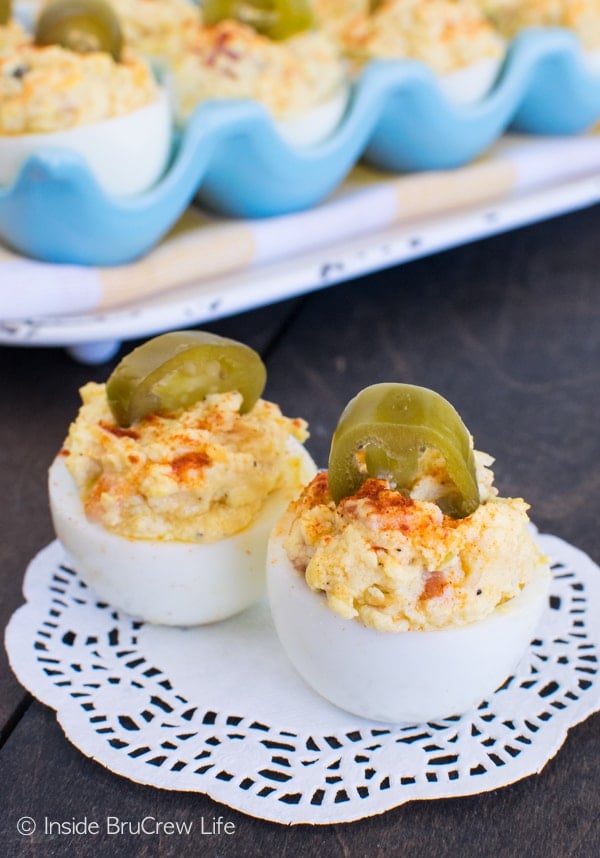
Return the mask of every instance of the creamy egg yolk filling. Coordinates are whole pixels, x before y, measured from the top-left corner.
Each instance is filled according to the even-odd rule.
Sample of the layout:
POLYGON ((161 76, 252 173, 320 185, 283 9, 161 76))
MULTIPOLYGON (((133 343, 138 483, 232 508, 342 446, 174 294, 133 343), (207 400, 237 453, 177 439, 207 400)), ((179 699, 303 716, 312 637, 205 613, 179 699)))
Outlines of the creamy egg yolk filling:
POLYGON ((57 46, 38 47, 27 45, 0 58, 0 133, 4 135, 54 132, 98 122, 131 113, 156 101, 159 90, 149 69, 142 61, 130 55, 118 64, 106 53, 77 54, 57 46))
POLYGON ((504 40, 493 25, 474 3, 445 0, 383 0, 372 13, 369 8, 348 20, 341 32, 340 38, 346 51, 359 66, 372 59, 381 58, 404 58, 423 61, 439 74, 447 74, 489 59, 500 60, 505 50, 504 40))
POLYGON ((301 116, 338 95, 347 86, 345 67, 333 42, 322 32, 308 31, 280 41, 274 41, 256 32, 251 28, 234 20, 224 20, 211 27, 198 26, 193 34, 189 34, 185 50, 172 65, 172 77, 177 115, 180 121, 186 121, 198 105, 208 100, 226 98, 259 100, 277 120, 301 116))
POLYGON ((525 28, 534 27, 563 27, 571 30, 580 38, 583 45, 587 50, 596 50, 600 48, 600 6, 596 0, 521 0, 477 0, 478 5, 506 38, 512 38, 525 28))
POLYGON ((236 392, 211 394, 194 405, 173 414, 162 415, 152 414, 128 428, 119 427, 109 409, 104 385, 91 382, 80 389, 83 403, 76 420, 72 423, 62 451, 67 467, 79 490, 87 518, 128 539, 213 542, 227 537, 250 525, 270 494, 289 484, 297 484, 300 475, 290 472, 290 458, 285 446, 290 436, 301 442, 308 437, 305 420, 285 418, 277 405, 260 399, 249 412, 240 415, 241 395, 236 392))
POLYGON ((0 57, 18 48, 31 42, 31 36, 18 21, 14 19, 10 19, 6 24, 0 26, 0 57))
POLYGON ((133 50, 150 59, 173 60, 179 56, 185 41, 187 30, 195 27, 199 19, 199 11, 196 5, 188 0, 111 0, 112 4, 121 24, 126 44, 133 50))

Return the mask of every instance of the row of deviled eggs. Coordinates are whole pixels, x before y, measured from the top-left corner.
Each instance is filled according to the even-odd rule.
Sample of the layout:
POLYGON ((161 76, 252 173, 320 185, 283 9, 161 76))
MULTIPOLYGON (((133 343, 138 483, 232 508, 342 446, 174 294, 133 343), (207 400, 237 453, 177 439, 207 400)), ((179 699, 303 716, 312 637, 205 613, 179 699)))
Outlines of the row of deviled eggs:
POLYGON ((200 8, 184 0, 50 0, 31 6, 26 28, 15 19, 7 2, 0 11, 0 185, 12 184, 27 156, 49 146, 73 149, 85 158, 102 187, 111 195, 130 196, 152 187, 168 169, 175 129, 184 127, 198 106, 211 99, 252 99, 261 103, 272 116, 280 133, 291 145, 306 146, 326 139, 341 122, 350 100, 352 80, 374 59, 413 59, 425 63, 436 75, 443 91, 454 102, 465 103, 480 100, 492 87, 504 59, 507 43, 521 26, 567 26, 576 32, 588 52, 600 47, 600 5, 596 2, 551 4, 534 0, 519 4, 518 16, 509 0, 384 0, 376 4, 363 0, 267 0, 205 0, 200 8))
POLYGON ((198 8, 184 0, 115 0, 114 7, 103 0, 51 0, 34 16, 30 32, 9 15, 0 29, 0 184, 11 185, 28 156, 47 147, 71 149, 84 157, 101 186, 110 194, 123 197, 139 193, 155 185, 168 167, 175 131, 183 127, 199 104, 210 99, 255 98, 271 112, 282 134, 294 145, 307 145, 326 137, 340 121, 350 93, 343 62, 328 37, 312 29, 288 39, 273 40, 244 23, 226 18, 206 27, 198 8))
POLYGON ((309 431, 303 418, 286 418, 276 404, 261 399, 267 375, 259 355, 243 344, 200 331, 178 331, 154 338, 124 357, 105 384, 90 383, 81 389, 83 404, 49 473, 50 506, 56 534, 79 575, 102 599, 146 622, 170 625, 193 625, 222 621, 263 598, 266 580, 271 610, 278 636, 293 665, 312 688, 336 705, 361 716, 389 722, 418 721, 459 714, 495 691, 523 655, 547 600, 549 570, 528 529, 527 505, 521 499, 500 498, 494 486, 490 457, 474 450, 471 436, 450 403, 432 390, 396 383, 374 385, 363 390, 346 406, 333 436, 328 471, 319 471, 303 445, 309 431))

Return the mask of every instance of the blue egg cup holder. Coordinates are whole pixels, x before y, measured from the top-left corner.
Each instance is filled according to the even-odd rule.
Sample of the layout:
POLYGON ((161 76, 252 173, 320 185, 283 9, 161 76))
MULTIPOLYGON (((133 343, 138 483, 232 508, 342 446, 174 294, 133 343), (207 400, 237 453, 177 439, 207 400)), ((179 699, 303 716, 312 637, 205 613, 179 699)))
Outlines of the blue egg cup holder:
POLYGON ((47 262, 96 266, 122 265, 146 253, 167 233, 193 199, 223 215, 241 218, 259 218, 280 215, 312 207, 322 201, 336 188, 359 160, 385 171, 400 173, 457 168, 477 157, 508 129, 534 135, 571 135, 587 130, 600 118, 600 75, 589 70, 576 37, 565 30, 531 29, 514 38, 492 91, 473 105, 454 105, 444 96, 434 75, 423 64, 411 61, 373 61, 355 83, 344 118, 333 134, 320 144, 297 149, 284 141, 263 106, 249 101, 214 101, 200 106, 182 133, 174 136, 172 156, 162 179, 150 190, 134 197, 116 198, 103 192, 81 156, 67 150, 46 148, 27 159, 13 185, 0 191, 0 239, 20 253, 47 262))

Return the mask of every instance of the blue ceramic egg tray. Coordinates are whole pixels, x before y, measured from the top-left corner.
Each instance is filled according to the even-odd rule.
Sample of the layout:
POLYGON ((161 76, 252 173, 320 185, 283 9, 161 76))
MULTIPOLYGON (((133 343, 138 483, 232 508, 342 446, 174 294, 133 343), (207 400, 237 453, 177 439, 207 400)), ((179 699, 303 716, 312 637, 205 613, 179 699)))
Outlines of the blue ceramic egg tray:
POLYGON ((174 141, 170 164, 163 178, 149 191, 131 198, 112 198, 100 188, 81 157, 67 150, 46 149, 28 158, 13 186, 0 190, 0 239, 21 253, 48 262, 108 266, 126 263, 150 250, 176 221, 194 197, 214 211, 233 217, 256 218, 279 215, 315 206, 337 187, 359 159, 389 172, 450 169, 469 163, 509 128, 530 134, 561 135, 582 132, 600 118, 600 75, 589 71, 577 40, 569 31, 540 29, 523 32, 512 42, 494 88, 483 100, 468 106, 451 104, 442 93, 434 75, 421 63, 409 61, 375 61, 366 68, 354 86, 348 109, 339 127, 326 141, 306 148, 293 148, 281 138, 264 108, 249 101, 214 101, 198 108, 183 133, 174 141))

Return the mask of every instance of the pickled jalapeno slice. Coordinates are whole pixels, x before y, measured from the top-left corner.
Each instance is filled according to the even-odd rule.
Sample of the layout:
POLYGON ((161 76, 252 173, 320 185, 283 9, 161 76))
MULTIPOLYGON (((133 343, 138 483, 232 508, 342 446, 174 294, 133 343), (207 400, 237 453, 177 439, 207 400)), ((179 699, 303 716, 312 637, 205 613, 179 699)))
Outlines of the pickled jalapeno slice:
POLYGON ((251 27, 261 34, 275 40, 281 40, 313 27, 314 19, 310 4, 307 0, 205 0, 202 4, 202 20, 209 27, 225 19, 233 19, 251 27))
POLYGON ((463 518, 473 513, 480 503, 474 457, 468 430, 452 405, 440 395, 429 389, 407 384, 381 383, 363 389, 344 409, 333 436, 329 460, 329 487, 333 499, 337 504, 342 498, 355 494, 368 477, 386 478, 397 491, 406 493, 419 474, 419 455, 425 448, 435 448, 444 459, 448 478, 453 485, 452 490, 436 501, 444 513, 455 518, 463 518))
POLYGON ((127 427, 151 413, 171 413, 190 406, 210 393, 237 391, 242 395, 241 413, 250 411, 262 393, 266 382, 266 369, 259 355, 251 348, 239 342, 207 332, 190 330, 170 332, 149 340, 125 356, 117 366, 105 385, 109 405, 115 419, 120 426, 127 427))
POLYGON ((123 44, 122 31, 117 15, 109 4, 103 0, 53 0, 41 10, 36 24, 34 40, 37 46, 58 45, 78 53, 103 52, 110 54, 116 62, 120 60, 123 44))
POLYGON ((0 0, 0 27, 8 24, 12 16, 12 0, 0 0))

